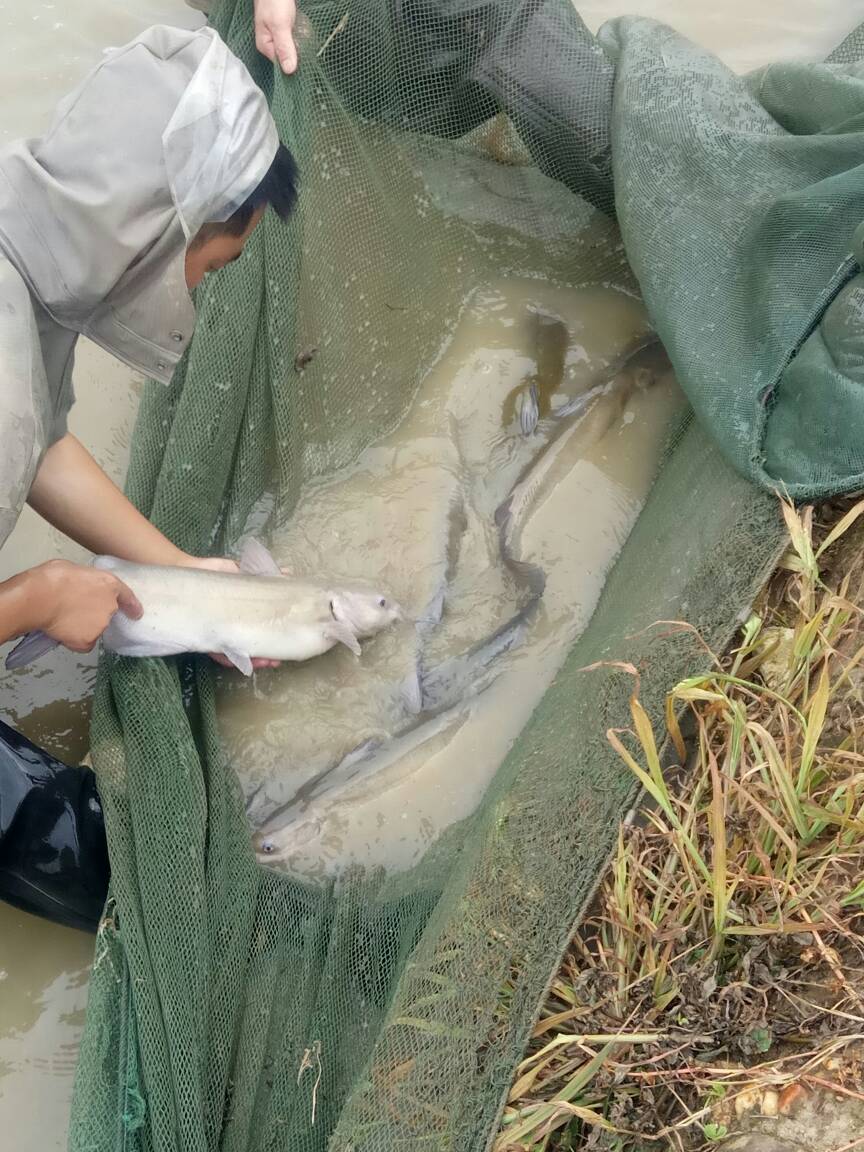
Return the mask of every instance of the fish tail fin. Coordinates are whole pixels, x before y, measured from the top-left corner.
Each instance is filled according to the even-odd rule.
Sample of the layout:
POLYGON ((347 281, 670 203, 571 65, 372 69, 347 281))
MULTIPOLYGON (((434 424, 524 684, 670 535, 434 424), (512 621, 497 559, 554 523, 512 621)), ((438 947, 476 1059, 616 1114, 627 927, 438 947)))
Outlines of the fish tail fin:
POLYGON ((60 644, 42 631, 34 631, 26 634, 6 657, 5 666, 7 670, 15 670, 35 661, 60 644))

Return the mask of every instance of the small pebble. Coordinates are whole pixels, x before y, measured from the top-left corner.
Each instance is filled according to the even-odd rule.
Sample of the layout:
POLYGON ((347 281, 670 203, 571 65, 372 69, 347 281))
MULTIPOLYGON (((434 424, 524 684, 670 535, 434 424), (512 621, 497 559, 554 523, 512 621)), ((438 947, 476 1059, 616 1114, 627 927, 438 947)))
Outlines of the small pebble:
POLYGON ((776 1117, 779 1113, 779 1095, 774 1089, 767 1089, 763 1094, 761 1104, 761 1112, 764 1117, 776 1117))

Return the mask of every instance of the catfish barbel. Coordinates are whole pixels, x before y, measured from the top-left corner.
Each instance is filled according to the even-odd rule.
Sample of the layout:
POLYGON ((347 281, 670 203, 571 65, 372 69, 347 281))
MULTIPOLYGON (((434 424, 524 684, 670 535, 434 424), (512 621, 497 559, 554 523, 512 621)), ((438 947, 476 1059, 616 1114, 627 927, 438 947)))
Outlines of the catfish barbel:
MULTIPOLYGON (((136 564, 110 557, 96 557, 93 566, 113 573, 133 591, 143 607, 143 616, 136 621, 117 611, 101 638, 105 649, 120 655, 136 657, 177 655, 183 653, 222 653, 245 675, 252 675, 252 658, 299 662, 319 656, 341 642, 359 655, 359 640, 373 635, 402 616, 399 606, 380 591, 352 588, 334 588, 285 576, 265 547, 249 537, 242 544, 238 573, 136 564)), ((20 668, 58 645, 41 631, 27 634, 10 653, 5 663, 8 669, 20 668)))

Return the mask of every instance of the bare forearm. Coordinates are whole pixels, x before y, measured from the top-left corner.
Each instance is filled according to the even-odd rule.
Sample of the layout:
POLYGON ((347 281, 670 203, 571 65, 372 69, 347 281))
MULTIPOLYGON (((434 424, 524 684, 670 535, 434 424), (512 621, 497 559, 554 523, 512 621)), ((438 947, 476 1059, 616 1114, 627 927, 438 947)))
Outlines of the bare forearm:
MULTIPOLYGON (((94 553, 113 556, 139 563, 177 565, 235 572, 237 565, 228 559, 194 557, 177 548, 138 512, 73 436, 67 435, 50 447, 44 458, 27 500, 37 513, 65 534, 94 553)), ((0 584, 0 643, 34 629, 46 631, 54 640, 76 651, 88 651, 118 609, 137 619, 142 610, 130 589, 108 573, 55 560, 0 584)), ((255 668, 276 666, 277 661, 258 659, 252 661, 255 668)), ((214 656, 224 664, 226 658, 214 656)))
POLYGON ((177 548, 136 509, 102 470, 80 442, 70 433, 48 448, 27 500, 37 513, 76 542, 96 554, 108 554, 139 563, 177 565, 188 561, 187 555, 177 548))

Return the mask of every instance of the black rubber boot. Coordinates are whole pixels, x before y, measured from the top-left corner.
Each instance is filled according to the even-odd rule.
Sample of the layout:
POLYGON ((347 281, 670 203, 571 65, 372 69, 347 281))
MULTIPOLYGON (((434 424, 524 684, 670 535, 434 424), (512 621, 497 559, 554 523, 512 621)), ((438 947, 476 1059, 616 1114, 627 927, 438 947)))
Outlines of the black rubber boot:
POLYGON ((21 909, 71 927, 96 932, 103 910, 108 890, 109 868, 103 813, 92 771, 67 765, 55 759, 0 721, 0 898, 21 909))

